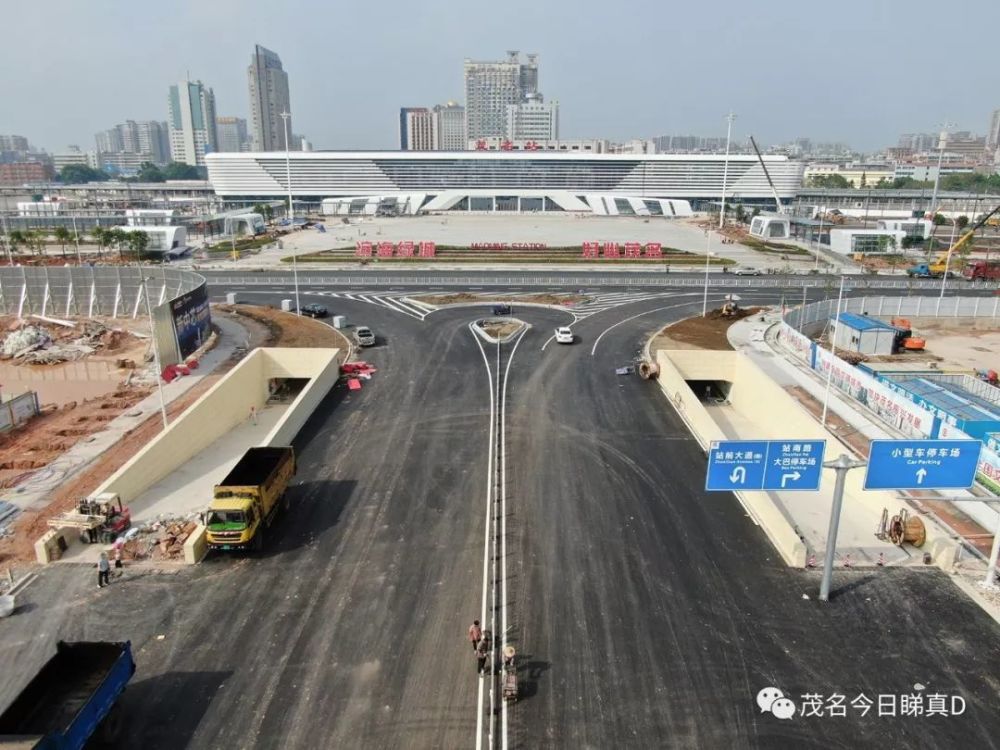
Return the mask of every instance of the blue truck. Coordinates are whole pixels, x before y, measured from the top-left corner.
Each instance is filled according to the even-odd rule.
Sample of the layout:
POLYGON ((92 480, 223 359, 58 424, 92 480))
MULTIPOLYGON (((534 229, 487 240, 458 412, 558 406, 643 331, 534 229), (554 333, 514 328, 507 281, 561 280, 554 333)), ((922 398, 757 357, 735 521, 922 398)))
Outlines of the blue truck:
POLYGON ((59 641, 56 653, 32 679, 0 717, 0 750, 81 750, 93 736, 103 742, 114 742, 120 727, 120 717, 115 705, 135 671, 130 642, 67 642, 59 641))

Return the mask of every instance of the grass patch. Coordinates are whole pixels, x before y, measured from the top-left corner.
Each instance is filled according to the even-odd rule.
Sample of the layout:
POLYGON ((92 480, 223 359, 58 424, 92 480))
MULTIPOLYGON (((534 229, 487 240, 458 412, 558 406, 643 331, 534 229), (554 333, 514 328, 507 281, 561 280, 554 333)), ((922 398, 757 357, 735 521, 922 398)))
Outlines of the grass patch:
MULTIPOLYGON (((235 248, 236 252, 257 249, 274 243, 277 241, 270 236, 262 236, 237 240, 235 244, 235 248)), ((231 254, 233 251, 233 243, 228 241, 223 241, 205 248, 205 250, 211 254, 231 254)))
MULTIPOLYGON (((645 257, 608 259, 582 257, 582 247, 575 246, 530 250, 517 249, 493 251, 480 250, 463 247, 438 245, 435 258, 411 257, 380 258, 376 255, 366 259, 356 256, 354 247, 328 250, 296 256, 296 263, 318 263, 329 262, 356 263, 364 260, 372 264, 385 263, 411 264, 431 261, 473 263, 505 263, 528 264, 556 263, 571 264, 602 262, 625 264, 700 265, 705 263, 705 256, 665 247, 661 258, 649 258, 645 257)), ((721 266, 735 264, 731 258, 713 257, 709 261, 710 265, 721 266)), ((289 256, 282 259, 283 263, 290 263, 293 258, 289 256)))

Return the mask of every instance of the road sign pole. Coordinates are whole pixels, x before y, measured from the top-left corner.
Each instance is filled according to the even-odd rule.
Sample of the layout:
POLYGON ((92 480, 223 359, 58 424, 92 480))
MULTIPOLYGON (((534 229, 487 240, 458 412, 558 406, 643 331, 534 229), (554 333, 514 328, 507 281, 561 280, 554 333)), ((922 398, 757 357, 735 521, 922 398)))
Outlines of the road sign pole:
POLYGON ((1000 556, 1000 521, 998 521, 998 527, 995 533, 990 557, 985 578, 984 577, 983 586, 993 586, 996 574, 998 561, 998 556, 1000 556))
POLYGON ((836 460, 825 462, 824 467, 834 469, 836 473, 836 479, 829 527, 828 531, 823 573, 819 597, 820 601, 828 601, 831 583, 837 536, 843 500, 844 487, 847 473, 850 469, 857 468, 865 465, 865 462, 852 459, 842 453, 836 460))

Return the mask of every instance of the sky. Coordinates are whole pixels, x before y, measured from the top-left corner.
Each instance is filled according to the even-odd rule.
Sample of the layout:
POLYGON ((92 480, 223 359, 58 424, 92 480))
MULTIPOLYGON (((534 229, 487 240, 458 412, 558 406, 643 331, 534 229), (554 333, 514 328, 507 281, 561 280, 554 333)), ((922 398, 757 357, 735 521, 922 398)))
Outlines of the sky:
POLYGON ((277 51, 289 76, 294 130, 307 136, 317 149, 398 149, 398 111, 401 106, 429 106, 463 98, 463 59, 502 60, 508 49, 539 53, 539 90, 560 105, 560 135, 564 138, 639 139, 664 134, 726 135, 726 112, 735 112, 734 140, 753 134, 766 145, 798 138, 845 142, 865 152, 895 144, 900 133, 936 131, 944 121, 984 135, 991 111, 1000 107, 1000 72, 995 53, 995 30, 1000 27, 1000 3, 995 0, 845 0, 836 4, 781 0, 706 3, 638 0, 623 4, 592 0, 412 1, 244 0, 48 0, 5 4, 3 42, 0 46, 0 133, 25 135, 35 146, 58 152, 70 144, 93 150, 95 133, 125 120, 167 119, 167 88, 188 74, 214 88, 218 115, 249 117, 247 69, 255 42, 277 51))

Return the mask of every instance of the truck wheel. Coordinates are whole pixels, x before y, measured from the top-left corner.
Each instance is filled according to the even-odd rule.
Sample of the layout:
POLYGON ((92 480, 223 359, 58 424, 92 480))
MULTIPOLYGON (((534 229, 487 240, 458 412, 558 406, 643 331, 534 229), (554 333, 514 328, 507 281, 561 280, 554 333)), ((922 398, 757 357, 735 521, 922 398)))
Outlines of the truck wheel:
POLYGON ((259 553, 263 551, 264 541, 264 524, 262 523, 258 528, 254 540, 253 547, 255 552, 259 553))

